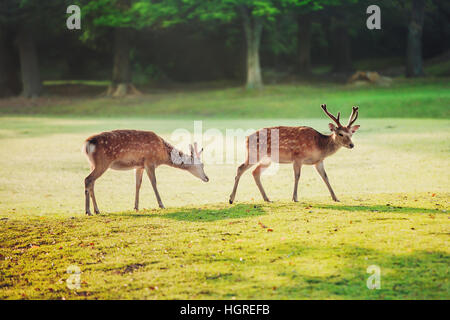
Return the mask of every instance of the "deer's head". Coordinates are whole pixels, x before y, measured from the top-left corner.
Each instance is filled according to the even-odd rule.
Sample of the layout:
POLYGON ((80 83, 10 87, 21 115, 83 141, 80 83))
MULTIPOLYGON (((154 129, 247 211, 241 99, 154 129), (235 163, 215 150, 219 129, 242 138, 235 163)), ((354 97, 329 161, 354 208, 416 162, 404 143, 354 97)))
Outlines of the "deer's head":
POLYGON ((170 155, 172 163, 178 167, 186 170, 203 181, 208 183, 209 179, 204 172, 204 165, 201 161, 201 153, 203 152, 203 148, 199 153, 197 147, 197 143, 194 143, 194 146, 190 144, 189 146, 190 150, 190 155, 186 154, 174 148, 171 150, 170 155))
POLYGON ((209 179, 205 173, 204 170, 204 165, 201 160, 201 154, 203 151, 203 147, 199 152, 197 149, 197 144, 195 141, 194 146, 190 144, 189 146, 190 148, 190 159, 188 167, 187 165, 187 170, 192 174, 200 179, 205 182, 209 182, 209 179))
POLYGON ((342 126, 340 122, 340 112, 338 112, 337 117, 335 117, 327 111, 326 104, 322 104, 321 106, 324 111, 336 124, 329 123, 329 127, 332 132, 334 140, 340 145, 352 149, 354 145, 351 139, 353 134, 359 129, 360 125, 352 125, 356 120, 358 116, 358 107, 356 106, 352 107, 352 112, 349 119, 347 126, 342 126))

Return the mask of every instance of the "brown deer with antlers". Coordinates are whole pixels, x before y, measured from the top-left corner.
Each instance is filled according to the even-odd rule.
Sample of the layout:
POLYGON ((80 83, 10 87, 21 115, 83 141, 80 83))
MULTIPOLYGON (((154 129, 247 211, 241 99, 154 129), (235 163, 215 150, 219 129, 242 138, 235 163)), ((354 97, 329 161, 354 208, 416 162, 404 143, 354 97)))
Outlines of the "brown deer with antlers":
POLYGON ((340 122, 340 112, 336 117, 327 111, 326 104, 321 105, 323 111, 335 122, 328 124, 332 135, 324 135, 312 128, 303 126, 297 127, 289 127, 283 126, 261 129, 247 137, 246 143, 247 151, 247 156, 245 162, 238 167, 233 190, 230 196, 229 203, 232 204, 234 200, 241 175, 253 165, 258 164, 253 173, 254 179, 264 200, 270 201, 265 192, 260 179, 261 174, 266 168, 270 166, 271 161, 275 161, 279 163, 293 163, 294 173, 294 188, 292 200, 298 202, 297 189, 301 171, 302 165, 315 165, 316 169, 329 189, 331 196, 334 201, 339 201, 336 196, 330 184, 324 168, 323 160, 327 157, 333 154, 343 146, 352 149, 354 145, 351 139, 353 134, 359 129, 359 125, 353 125, 358 116, 358 107, 353 107, 347 126, 342 126, 340 122), (274 147, 273 141, 277 139, 275 146, 276 150, 272 151, 274 147))
POLYGON ((197 144, 190 145, 190 155, 185 154, 171 145, 154 133, 150 131, 124 130, 114 130, 89 137, 85 142, 82 151, 86 154, 91 165, 91 173, 85 178, 85 209, 87 215, 91 215, 90 208, 90 198, 92 198, 95 213, 98 214, 99 210, 96 201, 94 191, 94 182, 109 168, 117 170, 125 170, 136 169, 136 181, 135 210, 138 211, 139 205, 139 192, 142 181, 143 171, 145 170, 150 180, 160 208, 164 208, 161 198, 157 189, 155 170, 159 165, 166 165, 185 170, 207 183, 209 180, 204 171, 204 166, 200 159, 202 151, 197 151, 197 144))

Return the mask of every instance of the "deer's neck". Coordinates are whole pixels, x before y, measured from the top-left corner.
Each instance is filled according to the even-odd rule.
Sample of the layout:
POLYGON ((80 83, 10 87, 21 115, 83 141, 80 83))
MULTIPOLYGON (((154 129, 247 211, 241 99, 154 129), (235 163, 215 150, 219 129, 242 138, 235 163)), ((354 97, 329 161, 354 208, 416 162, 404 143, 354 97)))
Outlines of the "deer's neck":
POLYGON ((323 158, 327 157, 337 152, 341 147, 341 145, 337 143, 336 139, 335 134, 330 134, 332 135, 324 135, 321 142, 321 147, 323 154, 323 158))
POLYGON ((177 168, 186 170, 190 168, 188 162, 189 157, 180 150, 179 150, 170 144, 164 141, 165 146, 167 155, 166 160, 164 164, 177 168))

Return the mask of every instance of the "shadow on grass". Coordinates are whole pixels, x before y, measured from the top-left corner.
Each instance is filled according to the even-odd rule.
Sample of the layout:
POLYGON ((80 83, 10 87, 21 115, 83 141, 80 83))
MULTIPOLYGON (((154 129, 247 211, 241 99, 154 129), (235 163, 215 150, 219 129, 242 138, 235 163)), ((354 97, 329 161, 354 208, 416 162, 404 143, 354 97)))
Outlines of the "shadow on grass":
POLYGON ((254 216, 258 216, 266 214, 265 210, 260 205, 246 204, 237 204, 239 205, 225 206, 221 207, 204 209, 202 208, 186 208, 166 209, 170 212, 166 212, 166 210, 161 210, 159 214, 156 214, 152 212, 144 211, 141 213, 119 213, 123 216, 138 217, 157 217, 185 221, 206 222, 222 220, 228 219, 245 218, 254 216))
MULTIPOLYGON (((450 290, 448 279, 448 265, 450 261, 450 254, 440 251, 428 251, 420 250, 398 254, 351 245, 342 245, 338 247, 320 246, 306 248, 297 242, 291 242, 277 249, 280 257, 277 261, 260 259, 252 268, 259 270, 263 267, 267 267, 267 274, 275 272, 274 276, 283 277, 284 281, 278 282, 287 284, 278 286, 274 290, 269 289, 270 295, 263 298, 288 299, 302 299, 306 298, 319 299, 448 299, 450 290), (371 289, 367 287, 368 280, 374 273, 368 273, 367 268, 373 265, 379 267, 381 284, 381 289, 371 289), (296 266, 296 256, 301 256, 303 265, 307 260, 311 265, 307 270, 300 271, 296 266), (341 268, 322 276, 317 274, 316 269, 330 268, 330 263, 341 268), (324 261, 323 256, 328 256, 324 261)), ((247 278, 241 273, 241 282, 252 282, 251 277, 247 278)), ((250 298, 260 298, 259 292, 254 292, 250 298)), ((232 289, 234 277, 228 284, 232 289)), ((220 280, 206 279, 211 282, 220 280)))
POLYGON ((385 213, 407 213, 405 214, 412 213, 444 213, 440 209, 420 208, 408 207, 389 205, 384 205, 362 206, 358 206, 342 205, 336 204, 338 205, 313 205, 313 207, 324 209, 333 210, 348 211, 352 212, 359 211, 371 212, 378 213, 376 212, 385 213))
MULTIPOLYGON (((165 218, 184 221, 203 222, 215 221, 229 219, 245 218, 254 216, 258 216, 266 214, 268 210, 277 210, 270 207, 265 208, 258 204, 253 204, 224 205, 217 205, 213 208, 199 208, 195 207, 159 209, 153 210, 145 210, 137 213, 133 211, 112 213, 111 215, 125 216, 139 218, 149 218, 154 217, 165 218)), ((429 214, 435 214, 444 213, 439 209, 420 208, 382 205, 364 206, 341 205, 337 204, 335 205, 308 205, 308 207, 330 210, 334 210, 350 212, 385 213, 399 213, 412 214, 416 213, 429 214)), ((289 206, 295 204, 287 204, 289 206)))
POLYGON ((323 277, 293 273, 289 275, 291 284, 297 282, 297 285, 280 288, 279 293, 291 296, 303 295, 308 292, 312 292, 316 295, 341 299, 449 299, 449 287, 447 279, 447 271, 450 255, 440 251, 426 251, 420 250, 403 254, 396 254, 354 246, 344 246, 336 252, 340 260, 344 260, 346 267, 342 268, 339 273, 323 277), (380 271, 381 289, 371 290, 367 288, 367 280, 374 273, 368 273, 367 268, 372 265, 378 266, 380 271))

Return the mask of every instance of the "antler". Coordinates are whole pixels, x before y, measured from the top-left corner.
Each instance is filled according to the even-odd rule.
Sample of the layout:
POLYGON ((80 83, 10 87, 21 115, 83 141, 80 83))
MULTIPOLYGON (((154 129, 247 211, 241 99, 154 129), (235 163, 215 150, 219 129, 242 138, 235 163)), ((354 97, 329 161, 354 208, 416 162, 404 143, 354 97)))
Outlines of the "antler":
POLYGON ((340 112, 338 112, 337 117, 337 118, 332 115, 332 114, 327 111, 327 109, 326 104, 322 104, 321 107, 328 116, 329 117, 339 126, 337 127, 341 127, 342 126, 339 121, 340 117, 340 112))
POLYGON ((197 142, 194 142, 194 150, 196 155, 198 155, 198 151, 197 142))
POLYGON ((349 121, 347 125, 347 127, 350 127, 356 120, 358 116, 358 111, 359 107, 357 106, 353 106, 352 109, 352 114, 350 116, 349 121))
POLYGON ((203 151, 203 147, 200 151, 198 151, 197 142, 194 142, 194 147, 195 155, 196 153, 197 157, 201 157, 200 156, 203 151))

